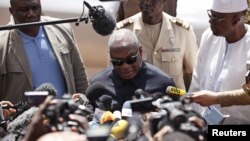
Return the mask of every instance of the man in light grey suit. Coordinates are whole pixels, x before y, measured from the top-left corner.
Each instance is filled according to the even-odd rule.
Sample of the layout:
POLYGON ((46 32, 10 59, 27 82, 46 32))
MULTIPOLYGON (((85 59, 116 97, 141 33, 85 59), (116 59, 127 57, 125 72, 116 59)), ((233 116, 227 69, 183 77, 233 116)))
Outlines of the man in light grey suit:
MULTIPOLYGON (((68 24, 56 24, 58 25, 36 26, 30 26, 12 30, 0 31, 0 76, 0 100, 7 100, 16 103, 24 99, 24 92, 33 90, 45 83, 50 83, 54 85, 57 92, 56 97, 59 98, 66 93, 72 94, 77 93, 85 93, 86 89, 88 85, 88 81, 83 60, 80 55, 71 26, 68 24)), ((9 9, 12 16, 9 24, 15 24, 44 21, 57 20, 51 17, 41 16, 42 13, 40 0, 10 0, 11 7, 9 9)))

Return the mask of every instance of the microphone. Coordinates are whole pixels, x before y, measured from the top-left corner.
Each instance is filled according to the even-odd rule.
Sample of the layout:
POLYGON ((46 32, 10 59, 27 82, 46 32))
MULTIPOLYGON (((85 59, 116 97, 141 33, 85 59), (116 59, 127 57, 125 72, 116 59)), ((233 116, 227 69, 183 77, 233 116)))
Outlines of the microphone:
POLYGON ((26 100, 27 101, 29 106, 37 106, 37 107, 45 100, 48 95, 50 95, 54 97, 55 97, 57 92, 56 91, 55 86, 54 88, 53 84, 49 83, 45 83, 43 84, 42 84, 38 87, 34 90, 36 91, 27 91, 24 93, 26 100))
POLYGON ((170 96, 174 102, 175 101, 183 100, 183 98, 184 98, 186 98, 181 96, 186 96, 191 95, 188 93, 186 93, 186 91, 182 89, 177 88, 173 86, 168 86, 166 90, 167 93, 171 95, 170 96), (179 97, 183 97, 181 98, 179 97))
POLYGON ((152 99, 155 100, 156 100, 162 97, 164 95, 162 93, 158 92, 152 94, 152 99))
POLYGON ((53 84, 49 83, 46 83, 42 84, 34 90, 37 91, 48 91, 48 95, 56 96, 57 91, 56 90, 53 84))
POLYGON ((16 133, 18 131, 22 131, 25 127, 29 125, 32 119, 32 118, 38 109, 37 107, 32 107, 30 108, 26 111, 24 112, 11 122, 8 125, 8 131, 10 132, 14 132, 16 133))
POLYGON ((167 93, 179 96, 184 96, 186 93, 186 91, 181 89, 175 88, 177 87, 169 86, 168 86, 166 90, 167 93))
POLYGON ((112 113, 109 111, 105 111, 101 117, 100 119, 100 123, 101 125, 106 124, 111 124, 115 118, 113 114, 114 113, 112 113))
POLYGON ((108 95, 102 95, 99 99, 99 101, 97 101, 97 105, 99 109, 106 111, 112 111, 113 108, 112 103, 112 97, 108 95))
MULTIPOLYGON (((132 117, 132 111, 131 102, 136 101, 134 100, 128 100, 130 101, 126 101, 123 103, 122 110, 122 117, 132 117)), ((136 99, 144 99, 145 97, 145 93, 142 89, 138 89, 135 91, 135 95, 136 99)))
POLYGON ((116 111, 113 112, 114 120, 113 121, 110 125, 111 128, 119 121, 122 119, 121 114, 121 112, 116 110, 116 111))
POLYGON ((98 81, 96 82, 95 82, 88 87, 86 91, 86 95, 89 100, 92 101, 97 99, 101 96, 106 92, 106 90, 103 84, 99 81, 98 81))
POLYGON ((90 6, 85 0, 84 3, 88 8, 89 10, 89 17, 92 23, 92 26, 95 31, 101 35, 104 36, 108 35, 112 33, 116 26, 116 22, 114 16, 109 13, 110 12, 105 11, 105 10, 101 5, 97 6, 90 6))
MULTIPOLYGON (((178 88, 172 86, 168 86, 166 90, 166 92, 173 95, 174 96, 175 96, 174 98, 176 101, 177 97, 176 96, 187 96, 192 95, 190 93, 186 93, 186 91, 182 89, 178 89, 178 88)), ((206 106, 210 109, 208 110, 211 110, 211 107, 210 106, 206 106)))
POLYGON ((122 115, 123 114, 119 111, 117 110, 113 112, 114 117, 119 119, 123 118, 121 117, 122 115))
POLYGON ((124 102, 123 106, 122 107, 122 117, 132 117, 132 113, 131 104, 130 105, 131 101, 132 100, 124 102))
POLYGON ((111 131, 111 136, 115 138, 117 140, 124 139, 126 136, 126 131, 128 127, 128 121, 122 119, 120 120, 119 120, 112 126, 111 131))
POLYGON ((135 92, 135 96, 137 99, 141 99, 145 98, 146 94, 142 89, 137 89, 135 92))
POLYGON ((85 0, 84 3, 88 8, 89 10, 89 17, 84 17, 70 18, 66 19, 49 21, 39 22, 33 22, 18 24, 4 26, 0 26, 0 31, 3 30, 10 30, 22 27, 36 26, 45 25, 60 24, 65 23, 76 22, 76 26, 79 22, 84 21, 87 23, 89 18, 91 20, 93 29, 99 34, 103 36, 104 36, 108 35, 112 33, 116 26, 116 21, 114 15, 113 15, 109 12, 105 11, 105 10, 102 5, 96 6, 90 6, 85 0))

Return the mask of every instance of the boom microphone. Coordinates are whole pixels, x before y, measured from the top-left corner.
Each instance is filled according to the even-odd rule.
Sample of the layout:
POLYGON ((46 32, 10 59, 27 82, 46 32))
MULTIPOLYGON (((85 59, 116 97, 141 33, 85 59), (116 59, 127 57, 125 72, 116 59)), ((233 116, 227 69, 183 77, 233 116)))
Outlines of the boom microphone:
POLYGON ((99 34, 101 34, 103 37, 112 33, 116 26, 116 21, 113 15, 105 10, 102 5, 96 6, 90 6, 85 0, 84 3, 89 9, 89 17, 83 17, 71 18, 58 20, 39 22, 33 22, 17 24, 12 25, 0 26, 0 31, 3 30, 10 30, 23 27, 36 26, 47 25, 58 24, 74 22, 78 23, 84 21, 87 23, 89 18, 91 20, 93 29, 99 34))
POLYGON ((92 23, 92 26, 95 31, 103 36, 104 36, 108 35, 112 33, 116 26, 116 22, 114 16, 112 15, 103 8, 104 7, 100 5, 98 6, 90 6, 85 0, 84 3, 88 8, 89 10, 89 17, 92 23))

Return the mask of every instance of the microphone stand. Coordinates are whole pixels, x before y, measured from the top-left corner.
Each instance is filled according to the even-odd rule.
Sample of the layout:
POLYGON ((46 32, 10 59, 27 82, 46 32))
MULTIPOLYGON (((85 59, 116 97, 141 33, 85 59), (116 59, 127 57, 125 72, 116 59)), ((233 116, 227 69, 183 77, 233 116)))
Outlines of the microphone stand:
MULTIPOLYGON (((41 22, 36 22, 26 23, 16 24, 12 25, 0 26, 0 31, 3 30, 10 30, 22 27, 34 26, 47 25, 57 24, 66 23, 75 22, 75 25, 78 26, 79 24, 79 22, 85 21, 86 25, 88 23, 89 19, 89 17, 83 17, 84 11, 84 5, 86 5, 90 8, 92 8, 87 2, 83 1, 83 10, 80 17, 75 18, 71 18, 58 20, 51 21, 41 22)), ((96 12, 95 10, 94 12, 96 12)), ((98 11, 97 12, 98 14, 98 11)))
POLYGON ((79 22, 85 21, 85 23, 87 23, 89 18, 87 17, 80 17, 76 18, 71 18, 59 20, 52 21, 42 22, 37 22, 25 23, 12 25, 0 26, 0 31, 3 30, 10 30, 22 27, 35 26, 45 25, 58 24, 65 23, 76 22, 76 24, 77 26, 79 22))

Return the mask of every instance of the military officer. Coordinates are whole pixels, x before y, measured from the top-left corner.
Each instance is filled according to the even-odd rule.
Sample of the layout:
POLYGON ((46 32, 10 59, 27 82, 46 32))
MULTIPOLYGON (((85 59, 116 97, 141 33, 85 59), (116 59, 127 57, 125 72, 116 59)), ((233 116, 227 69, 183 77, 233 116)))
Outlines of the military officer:
POLYGON ((142 50, 142 56, 143 60, 156 66, 163 70, 165 73, 170 75, 174 80, 178 88, 188 89, 191 79, 192 73, 196 60, 197 53, 198 47, 197 42, 192 26, 188 23, 180 19, 171 16, 164 12, 163 11, 163 6, 167 0, 139 0, 139 5, 141 12, 120 22, 117 23, 117 29, 124 28, 130 29, 135 32, 137 36, 143 47, 142 50), (188 75, 187 83, 184 83, 184 74, 188 75))
MULTIPOLYGON (((123 0, 125 1, 121 1, 120 4, 119 9, 117 15, 117 20, 118 22, 127 18, 135 14, 140 12, 140 10, 138 6, 138 0, 123 0)), ((166 3, 165 1, 163 11, 173 16, 176 16, 177 2, 177 0, 166 0, 166 3)))

